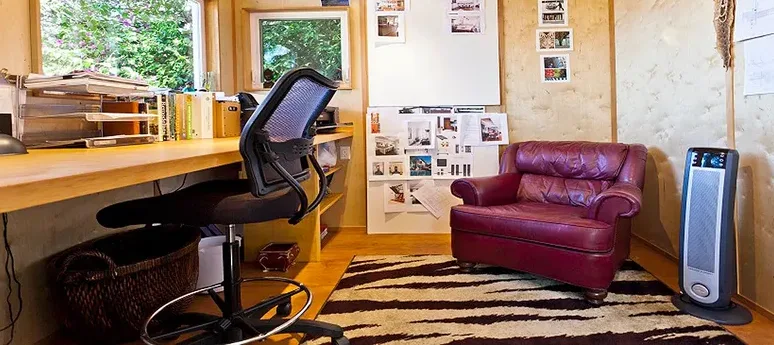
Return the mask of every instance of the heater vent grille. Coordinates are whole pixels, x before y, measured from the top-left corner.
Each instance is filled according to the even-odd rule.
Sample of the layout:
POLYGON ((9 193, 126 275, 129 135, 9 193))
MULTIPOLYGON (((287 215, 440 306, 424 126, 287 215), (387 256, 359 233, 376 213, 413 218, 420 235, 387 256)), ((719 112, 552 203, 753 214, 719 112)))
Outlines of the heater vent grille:
POLYGON ((721 185, 722 173, 718 171, 704 170, 693 170, 690 188, 690 199, 688 200, 690 213, 687 222, 687 239, 686 243, 687 255, 687 266, 711 273, 715 273, 715 260, 716 256, 715 249, 716 238, 718 231, 718 208, 720 207, 719 192, 721 185))

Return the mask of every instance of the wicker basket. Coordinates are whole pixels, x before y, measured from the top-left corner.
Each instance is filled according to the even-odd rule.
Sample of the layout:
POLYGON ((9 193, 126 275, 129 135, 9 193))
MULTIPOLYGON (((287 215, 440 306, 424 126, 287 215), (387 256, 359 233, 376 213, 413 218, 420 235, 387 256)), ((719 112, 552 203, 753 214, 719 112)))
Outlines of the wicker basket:
MULTIPOLYGON (((192 227, 166 226, 162 227, 149 227, 117 234, 84 243, 59 254, 50 262, 49 271, 53 279, 58 310, 66 328, 75 337, 89 344, 110 344, 130 341, 139 338, 140 330, 145 320, 152 312, 171 300, 195 289, 198 277, 198 246, 200 239, 200 229, 192 227)), ((173 307, 170 313, 179 312, 189 305, 182 302, 173 307)))

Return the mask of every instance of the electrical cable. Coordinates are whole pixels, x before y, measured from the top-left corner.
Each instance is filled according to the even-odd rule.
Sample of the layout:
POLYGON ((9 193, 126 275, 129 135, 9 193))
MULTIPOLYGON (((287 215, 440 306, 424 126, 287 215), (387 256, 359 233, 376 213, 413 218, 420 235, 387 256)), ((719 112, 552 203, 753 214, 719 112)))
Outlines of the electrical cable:
POLYGON ((177 189, 173 191, 173 193, 176 192, 180 191, 185 185, 188 175, 189 174, 185 174, 183 180, 181 184, 177 189))
POLYGON ((9 308, 9 314, 10 324, 0 329, 0 332, 10 329, 10 336, 6 345, 10 345, 14 338, 15 328, 16 324, 19 319, 22 312, 23 304, 21 287, 21 283, 18 279, 15 268, 15 259, 12 252, 8 238, 8 217, 7 213, 3 213, 2 216, 4 245, 6 250, 6 254, 5 271, 8 282, 8 294, 6 297, 6 302, 9 308), (16 315, 14 315, 11 300, 12 295, 13 297, 13 285, 15 282, 17 290, 18 308, 16 315))
MULTIPOLYGON (((182 182, 180 186, 174 190, 169 193, 174 193, 180 191, 185 185, 187 178, 188 174, 185 174, 182 182)), ((164 194, 161 189, 160 184, 158 180, 155 180, 154 183, 154 187, 158 192, 159 195, 164 195, 164 194)))

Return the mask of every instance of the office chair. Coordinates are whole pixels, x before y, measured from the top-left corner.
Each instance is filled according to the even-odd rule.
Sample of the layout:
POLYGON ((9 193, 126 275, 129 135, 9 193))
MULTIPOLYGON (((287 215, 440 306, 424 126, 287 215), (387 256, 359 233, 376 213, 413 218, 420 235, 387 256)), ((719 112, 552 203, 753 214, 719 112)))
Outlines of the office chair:
POLYGON ((260 341, 276 334, 301 333, 314 338, 325 337, 331 338, 334 345, 349 345, 341 327, 331 324, 300 319, 301 315, 310 308, 312 299, 310 290, 299 282, 283 278, 241 278, 239 242, 235 238, 235 224, 245 224, 287 218, 291 224, 296 224, 319 205, 325 195, 326 185, 325 174, 314 156, 315 120, 330 101, 338 85, 310 68, 301 68, 286 73, 274 86, 263 103, 255 111, 244 126, 240 141, 240 150, 248 176, 247 180, 220 180, 201 183, 174 193, 116 204, 105 208, 97 213, 97 220, 104 226, 114 228, 140 224, 182 224, 196 226, 212 224, 228 224, 226 234, 227 242, 223 244, 224 282, 190 292, 171 301, 154 312, 142 326, 141 339, 145 344, 154 345, 182 336, 184 340, 178 344, 193 345, 218 344, 237 345, 260 341), (176 303, 206 291, 221 311, 221 316, 193 313, 186 313, 161 323, 154 319, 166 309, 176 303), (269 298, 252 307, 243 308, 241 301, 241 283, 255 281, 268 281, 286 283, 296 287, 293 291, 269 298), (310 178, 310 162, 320 179, 320 193, 310 203, 300 183, 310 178), (306 294, 306 302, 298 313, 287 319, 291 312, 291 297, 301 293, 306 294), (275 307, 279 318, 260 319, 275 307), (213 290, 223 286, 223 299, 213 290))

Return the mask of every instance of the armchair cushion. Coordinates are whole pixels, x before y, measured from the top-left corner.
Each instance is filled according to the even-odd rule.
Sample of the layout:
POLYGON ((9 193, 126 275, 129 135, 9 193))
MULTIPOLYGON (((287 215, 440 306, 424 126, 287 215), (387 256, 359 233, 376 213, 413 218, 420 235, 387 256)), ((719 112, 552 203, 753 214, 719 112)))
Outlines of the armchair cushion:
POLYGON ((614 224, 617 217, 632 217, 638 214, 641 206, 642 192, 640 188, 630 183, 624 182, 618 182, 608 189, 596 196, 588 210, 588 218, 603 221, 609 224, 614 224))
POLYGON ((468 205, 483 206, 505 205, 515 202, 517 198, 517 193, 521 179, 521 173, 512 172, 489 177, 459 179, 453 182, 451 189, 453 195, 463 199, 464 204, 468 205))
POLYGON ((587 208, 535 202, 520 202, 511 204, 483 207, 468 205, 455 206, 451 212, 451 223, 455 231, 462 231, 541 244, 553 247, 561 247, 579 251, 596 253, 607 252, 613 249, 615 232, 612 225, 604 222, 586 218, 587 208))

